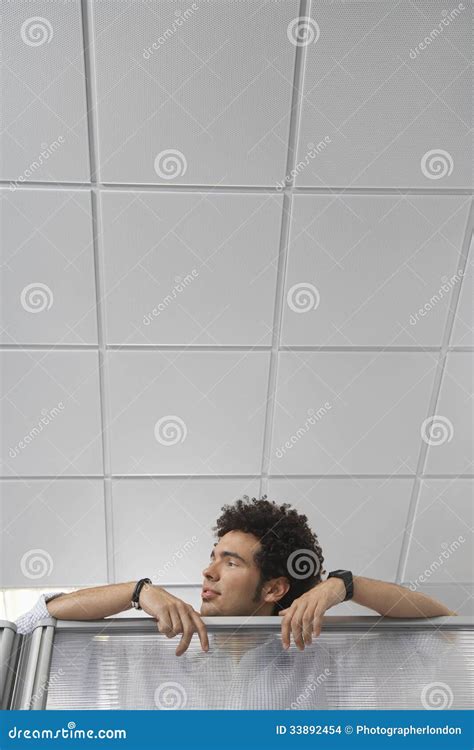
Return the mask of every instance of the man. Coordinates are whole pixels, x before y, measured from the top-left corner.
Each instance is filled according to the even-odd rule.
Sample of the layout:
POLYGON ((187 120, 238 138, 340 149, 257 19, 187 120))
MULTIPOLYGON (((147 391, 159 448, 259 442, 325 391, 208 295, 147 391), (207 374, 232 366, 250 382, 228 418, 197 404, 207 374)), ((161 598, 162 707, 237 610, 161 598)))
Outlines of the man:
POLYGON ((135 594, 134 606, 141 608, 156 620, 159 632, 170 638, 182 635, 175 652, 179 657, 187 650, 194 632, 198 634, 202 650, 209 651, 209 639, 202 617, 219 616, 261 616, 278 614, 281 618, 282 643, 285 649, 289 649, 291 635, 298 650, 304 650, 321 632, 323 616, 330 608, 349 598, 359 604, 387 617, 404 618, 423 618, 457 614, 431 597, 388 582, 353 575, 348 571, 337 571, 322 580, 324 558, 317 537, 309 528, 306 516, 300 514, 287 503, 279 505, 266 499, 266 495, 259 500, 245 496, 233 505, 225 505, 215 527, 217 539, 208 564, 203 571, 202 602, 199 613, 191 606, 165 590, 141 579, 139 587, 135 581, 84 589, 66 594, 43 594, 35 606, 15 622, 19 633, 29 633, 39 620, 50 616, 65 620, 97 620, 130 609, 135 594))

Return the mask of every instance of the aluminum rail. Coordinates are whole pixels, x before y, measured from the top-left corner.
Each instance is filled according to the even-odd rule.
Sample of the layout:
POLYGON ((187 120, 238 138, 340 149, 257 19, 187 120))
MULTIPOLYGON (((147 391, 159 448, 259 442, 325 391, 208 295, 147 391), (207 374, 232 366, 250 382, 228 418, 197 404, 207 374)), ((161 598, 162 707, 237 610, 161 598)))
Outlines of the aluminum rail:
MULTIPOLYGON (((323 617, 323 626, 324 630, 345 631, 390 630, 394 631, 405 630, 447 630, 468 629, 474 627, 474 616, 442 616, 430 618, 389 618, 380 616, 331 616, 323 617)), ((137 618, 107 618, 100 620, 61 620, 54 618, 47 618, 39 622, 36 627, 52 626, 57 630, 84 631, 94 631, 98 629, 135 631, 140 632, 158 632, 156 619, 149 617, 139 617, 137 618)), ((203 617, 202 621, 210 631, 236 628, 255 629, 263 629, 271 631, 280 629, 282 620, 281 616, 245 616, 217 617, 203 617)))
POLYGON ((0 646, 0 709, 7 708, 6 703, 8 696, 11 674, 11 662, 15 647, 17 629, 14 623, 8 621, 0 620, 0 629, 1 633, 0 646))

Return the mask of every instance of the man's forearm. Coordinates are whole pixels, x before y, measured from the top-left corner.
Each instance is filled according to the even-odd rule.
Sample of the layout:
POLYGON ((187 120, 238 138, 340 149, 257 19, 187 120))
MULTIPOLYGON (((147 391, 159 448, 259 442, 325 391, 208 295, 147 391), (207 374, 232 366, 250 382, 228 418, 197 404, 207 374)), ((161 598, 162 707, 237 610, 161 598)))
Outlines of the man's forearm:
POLYGON ((131 608, 131 598, 137 581, 113 584, 84 589, 62 595, 46 603, 48 611, 52 617, 67 620, 90 620, 101 619, 113 615, 131 608))
POLYGON ((450 610, 444 605, 436 600, 420 592, 414 592, 409 589, 396 584, 353 575, 354 587, 353 602, 374 610, 380 614, 389 617, 412 618, 434 617, 445 615, 456 615, 457 613, 450 610))

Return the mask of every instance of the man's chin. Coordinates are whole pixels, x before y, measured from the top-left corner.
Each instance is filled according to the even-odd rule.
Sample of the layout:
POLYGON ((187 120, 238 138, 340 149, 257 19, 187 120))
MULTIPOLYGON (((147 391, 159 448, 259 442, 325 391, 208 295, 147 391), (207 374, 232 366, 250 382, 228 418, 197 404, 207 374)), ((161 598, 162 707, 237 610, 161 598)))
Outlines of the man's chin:
POLYGON ((218 616, 222 614, 221 610, 217 606, 214 602, 208 601, 210 602, 202 602, 201 605, 200 612, 201 616, 207 617, 212 616, 218 616))

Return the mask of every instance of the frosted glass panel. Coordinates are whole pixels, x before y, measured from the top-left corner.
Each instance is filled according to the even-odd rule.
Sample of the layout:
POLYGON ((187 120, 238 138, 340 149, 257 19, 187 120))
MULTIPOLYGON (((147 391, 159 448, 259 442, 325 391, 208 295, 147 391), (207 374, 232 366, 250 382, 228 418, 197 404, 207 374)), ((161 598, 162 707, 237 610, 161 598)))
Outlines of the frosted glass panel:
POLYGON ((430 631, 324 632, 301 653, 293 644, 288 652, 282 648, 280 632, 246 631, 209 633, 210 651, 203 653, 195 635, 188 651, 180 658, 174 654, 179 638, 167 639, 158 634, 116 633, 104 635, 63 631, 55 634, 47 709, 135 709, 158 710, 185 709, 420 709, 441 703, 447 709, 471 708, 474 683, 474 633, 468 630, 430 631))

